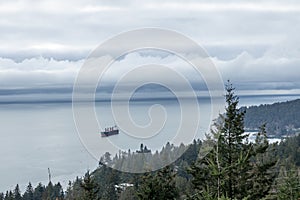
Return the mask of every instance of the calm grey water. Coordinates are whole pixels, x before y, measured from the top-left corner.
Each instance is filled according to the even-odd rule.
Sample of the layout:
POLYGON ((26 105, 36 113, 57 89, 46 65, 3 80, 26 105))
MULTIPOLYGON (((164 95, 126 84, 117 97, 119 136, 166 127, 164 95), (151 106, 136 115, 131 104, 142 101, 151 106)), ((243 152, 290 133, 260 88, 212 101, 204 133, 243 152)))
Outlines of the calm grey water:
MULTIPOLYGON (((46 185, 48 181, 48 166, 51 170, 53 183, 59 181, 65 186, 69 180, 73 180, 77 176, 81 176, 85 173, 87 169, 95 169, 97 165, 97 161, 90 155, 81 143, 77 134, 75 125, 73 119, 71 103, 55 103, 47 104, 45 103, 33 104, 0 104, 0 119, 1 129, 0 134, 1 138, 0 151, 1 164, 0 167, 0 191, 11 189, 18 183, 21 187, 22 193, 30 180, 35 187, 39 181, 46 185)), ((176 121, 180 120, 180 112, 177 101, 165 101, 161 103, 164 106, 168 114, 169 123, 167 123, 164 129, 166 136, 161 142, 163 145, 168 139, 168 133, 172 133, 176 128, 176 121)), ((240 98, 241 105, 256 105, 300 98, 300 96, 245 96, 240 98)), ((156 102, 141 101, 131 104, 130 111, 131 111, 133 120, 142 125, 149 122, 149 117, 145 114, 151 105, 156 102)), ((96 104, 97 115, 104 125, 111 126, 114 122, 112 117, 109 113, 110 110, 108 102, 101 102, 96 104)), ((209 112, 209 101, 200 101, 200 111, 203 116, 200 126, 200 131, 205 131, 210 119, 206 117, 209 112)), ((119 144, 124 149, 139 147, 138 142, 134 143, 129 143, 120 134, 113 138, 114 142, 119 144)), ((160 144, 155 147, 154 143, 148 145, 152 148, 158 148, 160 144)))

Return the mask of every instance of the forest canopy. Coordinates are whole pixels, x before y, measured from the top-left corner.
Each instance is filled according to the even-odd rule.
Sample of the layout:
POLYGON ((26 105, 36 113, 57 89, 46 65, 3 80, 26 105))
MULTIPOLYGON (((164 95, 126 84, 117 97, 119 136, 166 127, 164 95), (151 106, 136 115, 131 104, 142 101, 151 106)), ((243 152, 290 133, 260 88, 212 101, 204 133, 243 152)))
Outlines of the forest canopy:
POLYGON ((300 131, 300 99, 296 100, 272 104, 270 105, 266 104, 257 106, 243 107, 240 109, 246 111, 244 122, 245 128, 251 130, 257 130, 262 124, 266 123, 266 128, 268 135, 283 136, 283 135, 299 133, 300 131))

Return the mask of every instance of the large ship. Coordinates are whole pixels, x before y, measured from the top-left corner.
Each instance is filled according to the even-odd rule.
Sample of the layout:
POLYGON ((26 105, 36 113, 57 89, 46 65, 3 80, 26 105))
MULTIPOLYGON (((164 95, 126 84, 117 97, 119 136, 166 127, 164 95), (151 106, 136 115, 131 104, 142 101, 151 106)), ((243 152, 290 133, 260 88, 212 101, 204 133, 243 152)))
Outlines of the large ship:
POLYGON ((101 137, 106 137, 119 134, 119 128, 118 130, 117 126, 113 126, 115 127, 110 127, 103 129, 105 130, 101 132, 101 137))

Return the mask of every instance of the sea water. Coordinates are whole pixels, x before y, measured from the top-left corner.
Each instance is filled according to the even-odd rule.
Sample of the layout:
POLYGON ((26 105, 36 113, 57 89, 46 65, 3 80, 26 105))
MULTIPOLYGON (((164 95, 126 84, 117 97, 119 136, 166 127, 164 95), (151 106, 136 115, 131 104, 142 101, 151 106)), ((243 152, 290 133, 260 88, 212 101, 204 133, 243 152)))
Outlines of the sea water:
MULTIPOLYGON (((52 182, 60 181, 63 186, 66 186, 69 180, 73 180, 78 176, 82 176, 88 170, 94 170, 98 164, 97 158, 92 156, 82 143, 79 136, 73 119, 72 106, 71 102, 61 103, 39 103, 35 102, 27 103, 17 102, 19 103, 4 103, 0 104, 0 120, 1 128, 0 135, 1 139, 0 148, 0 156, 1 160, 0 169, 0 191, 4 192, 5 190, 14 188, 18 182, 23 193, 29 181, 35 186, 40 182, 44 184, 48 184, 48 168, 50 169, 52 177, 52 182)), ((149 148, 158 149, 174 136, 180 119, 180 108, 177 100, 171 99, 165 99, 163 100, 137 101, 130 104, 129 110, 132 118, 138 125, 145 125, 152 121, 148 114, 149 107, 154 104, 160 104, 164 107, 167 114, 167 121, 161 133, 162 135, 158 141, 154 140, 148 143, 149 148)), ((279 95, 275 96, 270 95, 266 96, 240 96, 240 105, 256 105, 290 100, 300 98, 300 95, 286 96, 279 95)), ((99 121, 105 126, 112 126, 115 122, 111 113, 110 102, 96 102, 95 110, 99 121)), ((210 100, 200 100, 199 103, 201 117, 199 130, 200 134, 206 132, 211 119, 209 116, 210 108, 210 100)), ((120 134, 111 137, 111 141, 116 144, 122 150, 130 149, 135 150, 139 148, 139 140, 133 141, 125 137, 120 130, 120 134)))

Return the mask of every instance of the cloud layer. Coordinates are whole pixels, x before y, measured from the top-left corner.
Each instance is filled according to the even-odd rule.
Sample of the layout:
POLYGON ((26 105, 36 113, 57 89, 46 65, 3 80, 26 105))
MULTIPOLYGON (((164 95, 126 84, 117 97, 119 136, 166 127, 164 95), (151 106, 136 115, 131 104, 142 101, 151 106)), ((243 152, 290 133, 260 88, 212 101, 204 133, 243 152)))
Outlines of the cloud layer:
MULTIPOLYGON (((293 58, 279 57, 274 56, 267 53, 259 57, 255 57, 245 51, 238 55, 238 56, 228 60, 222 60, 215 57, 211 58, 216 67, 219 71, 224 81, 229 79, 241 90, 268 90, 279 89, 283 90, 300 89, 300 82, 299 78, 300 70, 300 58, 294 57, 293 58)), ((21 62, 16 62, 11 59, 0 59, 0 81, 1 89, 51 88, 72 87, 80 68, 83 64, 85 60, 73 61, 60 61, 40 57, 36 58, 26 59, 21 62)), ((149 54, 145 57, 145 53, 134 52, 129 54, 122 59, 112 64, 99 84, 105 86, 113 86, 123 75, 140 66, 148 64, 158 64, 166 66, 177 71, 185 77, 198 89, 197 84, 203 83, 201 76, 195 72, 192 66, 176 56, 171 54, 162 56, 149 54)), ((136 81, 145 79, 150 76, 155 77, 162 76, 161 79, 168 78, 158 70, 148 73, 144 73, 132 78, 130 82, 123 84, 135 84, 136 81)), ((170 78, 169 82, 176 85, 177 81, 170 78)))
MULTIPOLYGON (((242 89, 252 90, 261 89, 299 89, 300 55, 300 50, 298 46, 300 40, 298 36, 300 29, 300 4, 297 0, 279 1, 272 0, 254 1, 244 1, 230 0, 225 3, 221 0, 200 2, 195 0, 181 1, 139 1, 135 0, 123 1, 110 1, 106 0, 98 1, 89 0, 61 1, 53 1, 47 0, 39 1, 28 0, 24 1, 0 1, 0 89, 15 88, 50 87, 72 85, 78 71, 88 54, 106 39, 123 31, 144 27, 158 27, 176 30, 192 38, 206 49, 225 80, 230 79, 242 89)), ((115 65, 125 65, 129 68, 138 63, 154 62, 165 64, 169 64, 179 67, 184 73, 192 78, 192 73, 181 61, 170 56, 141 56, 141 54, 133 54, 127 57, 127 61, 115 65)), ((121 72, 120 67, 114 73, 113 69, 109 76, 116 78, 121 72)))

